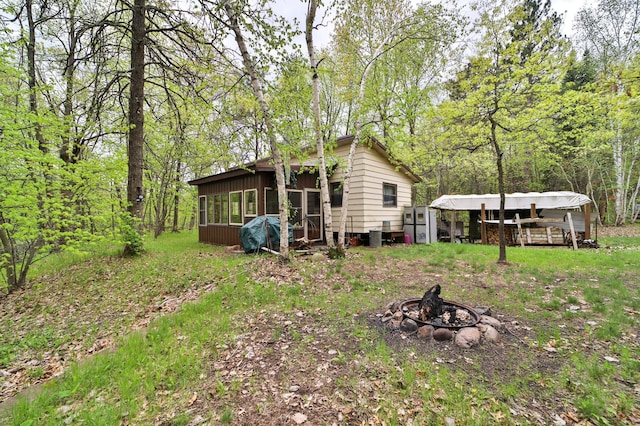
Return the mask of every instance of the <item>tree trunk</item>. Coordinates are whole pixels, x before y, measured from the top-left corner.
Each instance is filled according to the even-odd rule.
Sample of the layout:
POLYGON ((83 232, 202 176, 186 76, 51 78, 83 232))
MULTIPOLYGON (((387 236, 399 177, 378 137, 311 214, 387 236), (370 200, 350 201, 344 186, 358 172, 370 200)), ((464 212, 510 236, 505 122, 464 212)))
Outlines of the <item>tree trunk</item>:
MULTIPOLYGON (((127 192, 128 210, 133 219, 142 220, 143 192, 143 168, 144 122, 144 83, 145 57, 144 42, 146 33, 145 24, 145 0, 134 0, 131 33, 131 77, 130 82, 128 150, 128 181, 127 192)), ((131 247, 127 244, 125 248, 125 254, 131 254, 131 247)))
POLYGON ((337 248, 344 249, 345 245, 346 224, 348 212, 348 206, 350 194, 350 184, 353 167, 353 161, 355 154, 361 135, 362 125, 356 120, 356 130, 354 138, 351 144, 347 160, 347 167, 344 173, 342 204, 340 212, 340 224, 338 234, 337 248))
POLYGON ((324 140, 321 124, 320 93, 319 87, 318 64, 315 55, 313 40, 313 28, 317 7, 317 0, 309 0, 306 22, 306 40, 310 66, 313 72, 312 79, 312 100, 314 119, 314 127, 318 160, 322 209, 323 209, 324 228, 324 232, 327 245, 331 250, 335 245, 333 234, 332 213, 325 157, 324 140))
POLYGON ((77 139, 73 133, 73 123, 74 119, 73 114, 74 78, 76 63, 76 52, 78 39, 78 35, 75 29, 76 23, 75 12, 75 8, 70 5, 69 28, 69 45, 63 75, 65 82, 65 98, 63 102, 63 114, 65 121, 65 130, 62 137, 62 145, 60 149, 60 158, 67 164, 72 164, 77 162, 80 150, 77 143, 77 139))
POLYGON ((378 58, 386 51, 389 38, 387 38, 379 45, 374 53, 372 58, 367 64, 364 69, 360 82, 359 92, 354 113, 355 132, 353 140, 351 144, 347 161, 347 167, 344 173, 343 192, 342 206, 340 213, 340 219, 337 246, 342 249, 344 248, 350 191, 350 184, 353 167, 354 156, 362 134, 363 126, 361 119, 361 106, 364 101, 366 84, 373 65, 378 58))
POLYGON ((614 171, 616 180, 615 199, 615 226, 621 226, 625 221, 625 200, 626 196, 625 185, 625 175, 623 153, 623 145, 621 131, 619 123, 612 124, 616 127, 615 135, 612 139, 612 147, 614 171))
POLYGON ((288 199, 285 181, 284 164, 282 154, 277 144, 275 132, 268 105, 265 99, 259 79, 252 59, 247 47, 239 25, 235 10, 229 2, 225 0, 224 5, 225 11, 229 20, 229 24, 235 35, 236 42, 241 53, 245 68, 250 78, 252 89, 260 106, 263 116, 272 153, 277 184, 278 199, 279 203, 280 233, 280 258, 283 260, 289 260, 288 203, 288 199))
POLYGON ((180 194, 181 172, 181 162, 179 159, 177 162, 175 178, 174 183, 175 187, 174 188, 174 198, 172 232, 176 233, 179 232, 179 210, 180 194))
MULTIPOLYGON (((35 35, 36 23, 33 14, 33 0, 26 0, 26 8, 28 23, 27 63, 28 69, 29 101, 29 109, 36 117, 38 114, 37 85, 35 59, 36 45, 36 33, 35 35)), ((35 137, 38 142, 39 148, 41 152, 46 153, 48 152, 48 148, 42 133, 40 123, 36 121, 34 128, 35 132, 35 137)))
POLYGON ((496 155, 496 162, 498 173, 498 184, 500 197, 499 218, 499 225, 498 229, 499 237, 499 256, 498 263, 503 264, 507 262, 506 251, 506 243, 504 222, 505 218, 505 197, 504 174, 502 159, 503 159, 503 154, 497 139, 496 129, 497 123, 491 118, 491 139, 496 155))
MULTIPOLYGON (((7 283, 7 292, 11 293, 22 285, 18 281, 16 273, 16 266, 17 258, 13 244, 4 227, 0 226, 0 241, 3 253, 8 254, 6 258, 1 261, 0 266, 4 269, 7 283)), ((0 211, 0 225, 4 225, 5 221, 0 211)))

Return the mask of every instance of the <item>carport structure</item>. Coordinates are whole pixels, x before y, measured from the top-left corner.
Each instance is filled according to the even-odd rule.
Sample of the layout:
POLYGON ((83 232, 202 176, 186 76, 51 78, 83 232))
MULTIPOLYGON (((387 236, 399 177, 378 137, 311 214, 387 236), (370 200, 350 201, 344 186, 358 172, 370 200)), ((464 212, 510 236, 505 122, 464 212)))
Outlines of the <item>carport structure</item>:
MULTIPOLYGON (((591 199, 585 195, 568 191, 555 191, 553 192, 534 192, 505 194, 505 227, 517 228, 516 236, 522 246, 535 244, 535 236, 543 238, 536 240, 540 243, 554 244, 552 230, 559 230, 564 237, 571 236, 574 247, 577 247, 576 239, 577 234, 585 240, 590 240, 591 234, 591 199)), ((468 194, 466 195, 443 195, 431 203, 430 208, 453 212, 450 224, 450 234, 452 242, 460 231, 456 225, 455 213, 459 211, 469 211, 469 235, 463 236, 473 241, 479 237, 484 245, 490 243, 487 228, 498 223, 496 219, 500 206, 500 194, 468 194)))

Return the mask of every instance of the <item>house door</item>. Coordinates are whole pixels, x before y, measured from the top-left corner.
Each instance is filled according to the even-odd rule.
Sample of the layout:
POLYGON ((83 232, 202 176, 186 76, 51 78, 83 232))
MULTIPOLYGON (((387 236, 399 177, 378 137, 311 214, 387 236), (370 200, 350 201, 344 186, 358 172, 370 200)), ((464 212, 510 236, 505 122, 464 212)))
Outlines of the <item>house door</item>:
POLYGON ((322 225, 322 215, 320 191, 307 189, 305 190, 306 196, 304 228, 305 236, 308 240, 321 239, 323 234, 322 225))

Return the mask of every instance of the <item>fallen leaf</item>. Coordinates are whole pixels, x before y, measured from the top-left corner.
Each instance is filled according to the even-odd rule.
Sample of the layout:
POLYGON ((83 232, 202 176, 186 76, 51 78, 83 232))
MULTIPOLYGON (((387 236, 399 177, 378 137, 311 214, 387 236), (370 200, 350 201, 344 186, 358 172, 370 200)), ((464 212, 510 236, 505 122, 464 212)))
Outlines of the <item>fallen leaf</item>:
POLYGON ((292 420, 297 424, 302 424, 306 422, 307 420, 307 416, 302 413, 299 413, 299 412, 292 416, 292 420))
POLYGON ((188 405, 188 406, 192 406, 196 401, 198 397, 198 395, 195 391, 189 400, 188 405))

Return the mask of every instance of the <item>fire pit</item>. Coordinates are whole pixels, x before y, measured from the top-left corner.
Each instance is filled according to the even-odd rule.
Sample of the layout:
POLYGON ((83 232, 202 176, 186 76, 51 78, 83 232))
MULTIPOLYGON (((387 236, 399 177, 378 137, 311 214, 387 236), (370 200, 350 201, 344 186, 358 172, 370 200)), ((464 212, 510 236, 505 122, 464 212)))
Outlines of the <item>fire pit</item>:
POLYGON ((430 325, 436 328, 447 328, 455 330, 465 327, 470 327, 475 325, 479 322, 480 317, 474 309, 466 305, 450 301, 442 301, 442 314, 434 317, 423 320, 420 317, 420 310, 419 306, 422 299, 417 298, 415 299, 409 299, 401 303, 399 308, 405 317, 413 320, 420 325, 430 325), (455 315, 451 314, 455 311, 455 315))
POLYGON ((453 340, 458 347, 467 349, 479 345, 481 341, 496 343, 500 341, 499 330, 503 328, 503 324, 491 316, 491 310, 485 306, 474 308, 463 304, 445 300, 440 296, 441 286, 437 284, 426 291, 422 298, 401 299, 388 304, 384 314, 376 314, 389 330, 402 332, 403 339, 414 334, 417 339, 442 342, 453 340))

